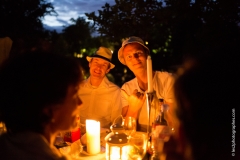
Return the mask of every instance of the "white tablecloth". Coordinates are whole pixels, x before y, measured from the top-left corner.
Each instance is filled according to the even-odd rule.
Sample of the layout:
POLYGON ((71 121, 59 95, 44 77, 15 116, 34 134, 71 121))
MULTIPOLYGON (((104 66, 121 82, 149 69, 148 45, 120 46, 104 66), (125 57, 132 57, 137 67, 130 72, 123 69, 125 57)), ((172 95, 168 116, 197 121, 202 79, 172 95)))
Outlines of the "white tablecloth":
MULTIPOLYGON (((86 147, 83 147, 81 142, 78 140, 72 143, 68 143, 69 145, 68 147, 64 147, 59 149, 60 151, 61 152, 66 155, 71 157, 74 160, 104 160, 106 159, 105 152, 105 141, 104 139, 108 133, 109 129, 107 129, 101 128, 100 141, 101 139, 101 152, 99 154, 93 155, 89 155, 86 151, 86 147)), ((82 141, 82 142, 86 143, 86 135, 83 135, 81 139, 82 141)))

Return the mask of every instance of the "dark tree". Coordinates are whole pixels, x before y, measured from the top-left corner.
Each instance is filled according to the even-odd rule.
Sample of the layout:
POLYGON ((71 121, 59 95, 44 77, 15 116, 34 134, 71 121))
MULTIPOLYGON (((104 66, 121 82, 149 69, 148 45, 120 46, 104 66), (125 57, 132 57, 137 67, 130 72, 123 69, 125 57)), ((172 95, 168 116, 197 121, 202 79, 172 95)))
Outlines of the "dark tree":
POLYGON ((147 0, 149 1, 141 0, 115 0, 116 4, 111 7, 107 2, 102 8, 102 10, 98 10, 98 14, 95 14, 95 12, 90 13, 86 13, 86 16, 90 19, 88 20, 92 20, 98 29, 99 35, 109 37, 111 41, 115 41, 118 42, 122 40, 120 39, 126 38, 132 35, 135 35, 141 37, 147 41, 151 39, 153 30, 151 30, 155 27, 160 27, 158 20, 156 16, 159 10, 163 9, 161 2, 154 0, 147 0))
POLYGON ((0 32, 2 36, 19 37, 24 36, 27 34, 32 34, 36 32, 37 31, 41 31, 43 30, 42 19, 45 15, 55 13, 53 7, 51 3, 47 3, 46 0, 17 0, 19 1, 11 0, 4 0, 0 1, 0 14, 1 22, 0 28, 1 28, 0 32))
POLYGON ((143 40, 147 41, 153 58, 153 67, 156 69, 175 69, 171 67, 180 64, 182 59, 187 55, 196 54, 200 54, 206 50, 212 50, 222 45, 231 45, 232 43, 236 43, 239 38, 240 10, 240 4, 238 0, 197 0, 195 1, 187 0, 115 0, 116 4, 111 6, 107 2, 102 8, 102 10, 98 10, 98 15, 94 12, 85 14, 89 19, 93 20, 98 29, 98 32, 103 36, 109 37, 111 41, 117 42, 116 48, 120 48, 121 40, 126 37, 134 35, 143 38, 143 40))
POLYGON ((32 44, 37 42, 39 38, 43 38, 47 36, 49 34, 43 29, 42 18, 46 15, 56 15, 54 8, 51 3, 49 3, 45 0, 1 0, 0 3, 0 19, 1 23, 0 28, 0 37, 4 37, 6 36, 10 37, 13 41, 13 47, 22 46, 20 47, 26 48, 30 47, 35 45, 36 44, 32 44))
MULTIPOLYGON (((221 0, 203 0, 193 1, 192 3, 187 0, 178 1, 176 0, 166 0, 166 9, 171 12, 169 19, 169 23, 171 24, 171 29, 173 36, 172 42, 172 46, 174 50, 174 55, 178 56, 178 60, 185 55, 199 55, 206 52, 206 53, 211 54, 211 50, 218 50, 222 46, 229 46, 229 48, 239 42, 240 34, 240 1, 236 0, 231 0, 227 1, 221 0)), ((223 56, 219 54, 215 56, 223 56)))
POLYGON ((63 30, 62 34, 68 45, 68 50, 70 54, 77 53, 81 53, 81 50, 85 48, 85 50, 89 40, 90 38, 91 40, 91 34, 93 33, 94 29, 91 25, 89 21, 88 23, 83 17, 79 17, 76 19, 71 18, 72 25, 66 26, 65 27, 63 30))

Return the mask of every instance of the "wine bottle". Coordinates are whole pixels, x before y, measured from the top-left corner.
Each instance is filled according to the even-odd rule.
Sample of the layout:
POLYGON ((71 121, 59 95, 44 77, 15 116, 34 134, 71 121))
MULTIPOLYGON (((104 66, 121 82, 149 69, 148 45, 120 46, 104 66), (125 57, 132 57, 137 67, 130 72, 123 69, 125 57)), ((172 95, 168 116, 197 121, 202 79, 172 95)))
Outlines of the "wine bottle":
POLYGON ((156 118, 154 125, 156 125, 153 127, 155 127, 159 125, 166 126, 168 125, 167 122, 164 117, 164 112, 165 108, 163 103, 163 99, 159 99, 160 105, 161 103, 160 112, 156 118))
POLYGON ((164 106, 163 99, 159 99, 160 110, 158 115, 155 120, 152 126, 151 143, 151 148, 153 152, 153 154, 151 156, 151 160, 159 160, 162 153, 164 142, 165 140, 166 142, 166 137, 168 137, 169 133, 168 135, 169 130, 168 128, 168 124, 164 117, 164 112, 166 107, 164 106))

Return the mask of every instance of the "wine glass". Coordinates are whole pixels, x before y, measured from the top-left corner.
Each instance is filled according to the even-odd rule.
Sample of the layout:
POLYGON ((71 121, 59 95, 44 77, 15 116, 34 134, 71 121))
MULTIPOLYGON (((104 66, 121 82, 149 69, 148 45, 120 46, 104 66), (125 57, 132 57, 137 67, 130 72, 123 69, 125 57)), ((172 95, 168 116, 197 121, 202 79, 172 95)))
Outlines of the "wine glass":
POLYGON ((147 147, 147 134, 143 132, 137 132, 135 133, 130 136, 129 137, 129 146, 127 154, 128 152, 128 159, 131 160, 142 160, 144 157, 146 153, 147 147))
POLYGON ((133 135, 136 131, 136 119, 133 117, 125 117, 123 120, 123 124, 122 124, 125 131, 125 135, 126 133, 129 137, 132 133, 133 135))

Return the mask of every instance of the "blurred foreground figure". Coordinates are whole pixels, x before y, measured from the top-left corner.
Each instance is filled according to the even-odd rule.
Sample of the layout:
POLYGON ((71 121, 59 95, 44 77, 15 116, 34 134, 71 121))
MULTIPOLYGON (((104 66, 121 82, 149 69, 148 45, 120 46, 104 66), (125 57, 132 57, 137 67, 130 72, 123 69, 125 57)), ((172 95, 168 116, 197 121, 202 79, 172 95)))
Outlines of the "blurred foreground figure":
MULTIPOLYGON (((175 94, 178 106, 176 112, 177 117, 180 122, 179 130, 176 134, 179 146, 179 153, 183 153, 184 159, 187 160, 192 160, 235 159, 240 159, 239 145, 237 147, 236 125, 235 120, 237 111, 239 108, 235 105, 239 104, 237 96, 239 91, 237 88, 239 82, 236 77, 237 59, 234 54, 231 54, 228 47, 227 49, 216 52, 215 56, 207 56, 200 58, 189 59, 184 63, 183 67, 178 70, 178 77, 175 84, 175 94)), ((169 153, 167 159, 173 159, 171 158, 172 153, 169 153)))
POLYGON ((54 54, 36 53, 32 52, 11 58, 4 62, 0 69, 0 120, 6 124, 7 132, 0 136, 0 159, 3 160, 7 159, 10 160, 26 159, 43 160, 64 160, 69 158, 64 156, 55 148, 54 144, 55 136, 60 132, 68 131, 77 127, 77 116, 79 113, 79 108, 82 103, 78 95, 79 86, 82 79, 82 75, 79 64, 74 60, 69 58, 54 54))

